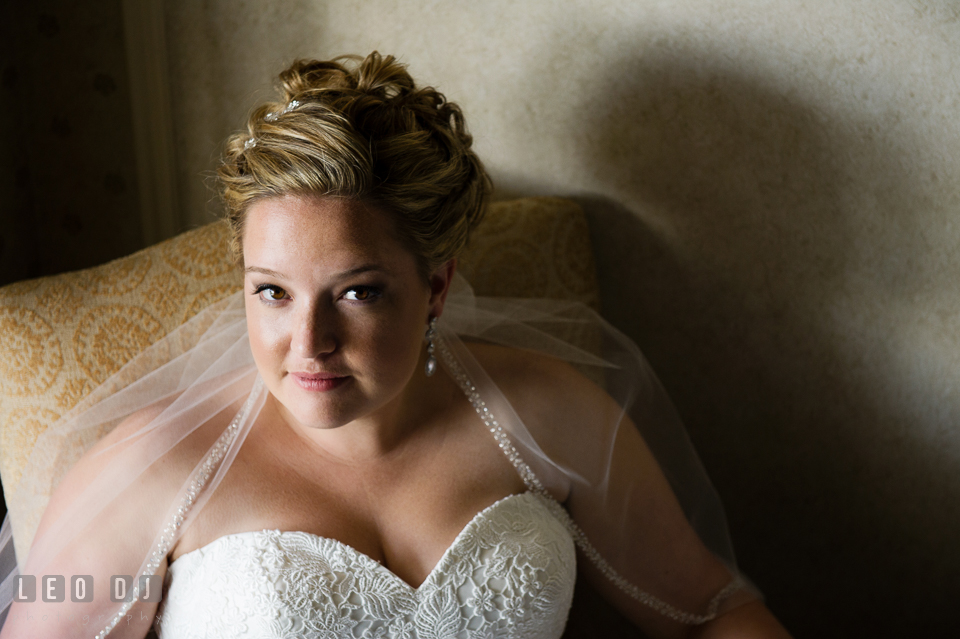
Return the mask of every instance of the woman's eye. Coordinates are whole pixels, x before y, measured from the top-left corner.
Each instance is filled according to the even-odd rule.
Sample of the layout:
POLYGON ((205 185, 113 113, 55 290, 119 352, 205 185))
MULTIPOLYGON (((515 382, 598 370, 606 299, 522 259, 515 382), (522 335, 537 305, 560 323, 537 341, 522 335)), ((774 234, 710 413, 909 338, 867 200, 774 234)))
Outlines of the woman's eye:
POLYGON ((265 285, 257 288, 256 293, 265 301, 272 302, 281 301, 289 297, 286 291, 279 287, 270 285, 265 285))
POLYGON ((344 299, 351 301, 359 301, 363 302, 372 300, 379 296, 380 294, 379 290, 373 287, 359 286, 348 289, 344 295, 344 299))

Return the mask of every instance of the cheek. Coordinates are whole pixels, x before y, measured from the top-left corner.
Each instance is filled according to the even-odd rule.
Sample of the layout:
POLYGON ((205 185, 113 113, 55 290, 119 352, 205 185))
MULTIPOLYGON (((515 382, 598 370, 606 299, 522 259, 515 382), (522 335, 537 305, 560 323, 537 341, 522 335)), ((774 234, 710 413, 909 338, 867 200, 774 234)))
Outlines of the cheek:
POLYGON ((355 351, 369 366, 370 370, 376 371, 376 375, 383 384, 407 383, 419 359, 422 342, 422 332, 416 319, 412 317, 396 318, 371 328, 364 337, 354 342, 355 351))
POLYGON ((266 377, 277 362, 283 358, 284 330, 282 322, 268 321, 259 313, 259 309, 248 307, 246 312, 250 346, 253 357, 262 374, 266 377))

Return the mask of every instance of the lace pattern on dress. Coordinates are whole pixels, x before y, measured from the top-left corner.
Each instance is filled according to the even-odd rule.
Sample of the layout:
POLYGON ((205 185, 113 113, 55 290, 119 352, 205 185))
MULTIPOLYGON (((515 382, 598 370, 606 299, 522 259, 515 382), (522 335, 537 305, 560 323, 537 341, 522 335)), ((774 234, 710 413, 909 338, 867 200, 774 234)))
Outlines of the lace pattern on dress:
POLYGON ((540 496, 530 492, 506 497, 477 514, 460 533, 419 588, 414 588, 376 561, 342 542, 302 532, 258 531, 225 536, 200 549, 183 555, 171 564, 156 630, 161 639, 320 638, 384 637, 410 639, 515 637, 525 639, 558 639, 566 623, 576 577, 576 561, 573 540, 540 496))

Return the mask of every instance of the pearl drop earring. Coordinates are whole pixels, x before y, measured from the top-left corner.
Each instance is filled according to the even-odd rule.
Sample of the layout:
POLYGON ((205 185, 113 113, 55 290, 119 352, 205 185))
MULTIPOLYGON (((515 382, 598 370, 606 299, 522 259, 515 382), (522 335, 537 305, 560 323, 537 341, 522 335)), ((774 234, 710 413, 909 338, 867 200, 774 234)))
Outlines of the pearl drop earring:
POLYGON ((437 335, 436 326, 438 319, 437 317, 431 317, 425 336, 427 343, 427 358, 424 371, 427 377, 431 376, 436 372, 437 366, 437 360, 434 354, 435 345, 434 341, 437 335))

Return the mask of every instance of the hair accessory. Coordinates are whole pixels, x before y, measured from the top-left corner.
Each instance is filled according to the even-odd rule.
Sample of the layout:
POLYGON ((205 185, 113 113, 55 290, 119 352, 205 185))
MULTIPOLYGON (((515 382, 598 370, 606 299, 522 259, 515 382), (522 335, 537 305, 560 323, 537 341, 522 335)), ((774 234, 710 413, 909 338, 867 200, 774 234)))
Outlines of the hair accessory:
MULTIPOLYGON (((297 100, 291 100, 284 108, 278 112, 271 112, 264 116, 264 120, 268 122, 274 122, 281 116, 299 107, 302 104, 297 100)), ((256 146, 257 142, 256 137, 252 137, 244 142, 244 152, 256 146)))
POLYGON ((435 346, 434 341, 437 335, 436 326, 438 319, 437 317, 431 317, 425 336, 427 343, 427 358, 425 366, 425 373, 428 378, 436 372, 437 366, 437 360, 434 354, 435 346))
POLYGON ((268 113, 264 118, 265 121, 272 122, 276 120, 281 116, 299 107, 301 103, 297 100, 291 100, 281 111, 268 113))

